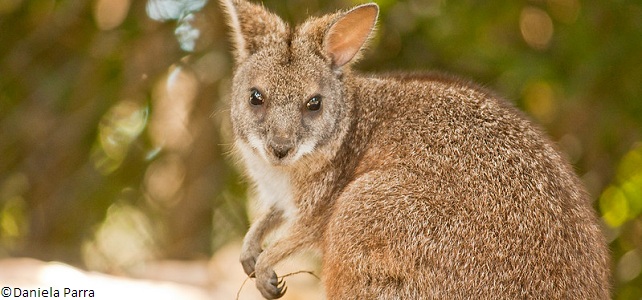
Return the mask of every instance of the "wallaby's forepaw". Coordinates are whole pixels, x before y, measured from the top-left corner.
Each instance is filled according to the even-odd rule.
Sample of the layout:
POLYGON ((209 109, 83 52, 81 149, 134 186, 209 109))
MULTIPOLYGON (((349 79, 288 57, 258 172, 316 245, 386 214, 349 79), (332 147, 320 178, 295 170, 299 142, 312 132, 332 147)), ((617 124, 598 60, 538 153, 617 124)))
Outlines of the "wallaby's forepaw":
POLYGON ((262 251, 259 247, 244 247, 241 252, 240 261, 244 270, 247 275, 251 277, 255 277, 255 268, 257 260, 259 255, 262 251))
POLYGON ((286 293, 287 288, 283 279, 279 280, 275 272, 271 269, 264 270, 257 270, 256 277, 256 284, 257 288, 266 299, 277 299, 282 297, 286 293))

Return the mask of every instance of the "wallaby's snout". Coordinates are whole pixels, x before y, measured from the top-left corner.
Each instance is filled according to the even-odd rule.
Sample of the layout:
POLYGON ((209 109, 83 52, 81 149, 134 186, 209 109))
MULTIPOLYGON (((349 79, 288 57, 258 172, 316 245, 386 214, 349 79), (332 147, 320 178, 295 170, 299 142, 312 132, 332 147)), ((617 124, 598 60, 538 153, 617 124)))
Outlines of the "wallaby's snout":
POLYGON ((284 158, 293 151, 291 150, 294 148, 294 144, 293 140, 291 136, 286 134, 277 134, 272 137, 268 144, 269 151, 279 160, 284 158))

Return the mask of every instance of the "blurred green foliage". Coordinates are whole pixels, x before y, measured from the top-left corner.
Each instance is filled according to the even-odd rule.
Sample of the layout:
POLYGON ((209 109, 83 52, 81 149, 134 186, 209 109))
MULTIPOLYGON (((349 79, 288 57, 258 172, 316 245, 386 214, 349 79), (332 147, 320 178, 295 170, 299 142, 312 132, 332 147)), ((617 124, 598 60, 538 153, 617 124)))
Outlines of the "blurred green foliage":
MULTIPOLYGON (((100 270, 122 270, 150 259, 207 257, 228 241, 240 238, 248 226, 245 187, 228 154, 231 141, 225 96, 229 88, 232 65, 226 28, 216 1, 185 1, 181 13, 159 10, 145 1, 115 0, 4 0, 0 2, 0 256, 29 256, 49 260, 60 260, 100 270)), ((614 295, 615 299, 640 299, 642 293, 642 6, 635 0, 597 1, 561 0, 508 1, 378 0, 381 10, 377 34, 358 68, 365 71, 438 70, 463 75, 497 91, 542 124, 576 168, 590 192, 604 225, 613 253, 614 295)), ((361 3, 361 1, 335 0, 327 1, 265 0, 265 5, 289 21, 300 22, 310 14, 318 15, 361 3)))

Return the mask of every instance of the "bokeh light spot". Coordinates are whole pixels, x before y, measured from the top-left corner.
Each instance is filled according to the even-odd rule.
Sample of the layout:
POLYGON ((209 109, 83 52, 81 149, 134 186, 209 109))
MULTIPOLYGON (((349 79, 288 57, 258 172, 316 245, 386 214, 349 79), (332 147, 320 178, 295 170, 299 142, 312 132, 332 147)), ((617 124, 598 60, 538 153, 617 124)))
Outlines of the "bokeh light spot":
POLYGON ((143 263, 153 258, 155 255, 153 250, 155 242, 153 238, 154 232, 152 225, 148 217, 138 208, 128 205, 116 203, 109 207, 105 221, 100 226, 96 232, 93 240, 89 241, 83 245, 84 260, 90 268, 101 270, 108 270, 113 266, 128 267, 143 263))
POLYGON ((521 13, 520 20, 520 30, 526 43, 533 48, 540 50, 546 49, 549 45, 553 35, 554 31, 553 23, 549 15, 544 10, 530 6, 524 8, 521 13))
POLYGON ((641 273, 642 269, 642 260, 639 254, 636 250, 631 250, 626 253, 622 256, 618 262, 617 267, 617 275, 621 282, 626 282, 630 281, 635 278, 641 273))
POLYGON ((118 168, 124 159, 128 151, 131 144, 138 136, 146 126, 148 113, 147 108, 137 103, 126 100, 117 104, 106 113, 99 125, 99 148, 95 150, 93 157, 95 167, 104 174, 108 174, 118 168))
POLYGON ((96 0, 94 8, 94 15, 95 21, 99 29, 104 30, 110 30, 115 28, 122 24, 128 13, 130 5, 130 0, 96 0))
POLYGON ((181 158, 177 155, 169 155, 158 159, 150 165, 145 174, 145 188, 152 203, 162 208, 167 208, 172 206, 178 202, 179 198, 176 194, 179 192, 186 174, 186 168, 181 158))
POLYGON ((155 146, 165 148, 174 151, 189 149, 193 140, 193 133, 188 130, 188 126, 195 99, 197 95, 199 83, 195 74, 190 70, 180 66, 172 66, 169 71, 165 80, 159 81, 152 96, 154 109, 150 119, 149 132, 150 136, 155 146))
POLYGON ((523 92, 523 94, 525 109, 541 122, 544 123, 550 123, 554 118, 557 112, 557 104, 555 100, 555 94, 551 85, 544 81, 536 81, 527 85, 523 92))
POLYGON ((614 186, 610 186, 603 192, 600 198, 599 202, 602 213, 602 217, 606 224, 612 227, 618 227, 622 225, 627 219, 628 213, 628 206, 626 198, 624 194, 619 188, 614 186))
POLYGON ((638 144, 635 148, 627 153, 621 161, 616 175, 617 181, 606 189, 602 194, 600 198, 600 207, 604 221, 611 227, 619 227, 625 222, 636 218, 642 214, 642 145, 638 144))

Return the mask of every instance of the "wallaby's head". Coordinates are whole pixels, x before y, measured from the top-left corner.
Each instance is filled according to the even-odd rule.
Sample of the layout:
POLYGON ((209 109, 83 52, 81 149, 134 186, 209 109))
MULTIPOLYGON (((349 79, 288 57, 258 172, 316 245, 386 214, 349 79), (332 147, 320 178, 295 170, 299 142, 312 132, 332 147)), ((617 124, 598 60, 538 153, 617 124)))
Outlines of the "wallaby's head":
POLYGON ((349 11, 311 19, 294 29, 261 6, 242 0, 220 0, 227 13, 233 36, 236 63, 232 89, 231 110, 232 121, 237 143, 274 165, 291 165, 303 157, 331 149, 342 140, 348 127, 352 104, 345 98, 345 74, 369 37, 376 21, 378 10, 376 4, 361 5, 349 11))

